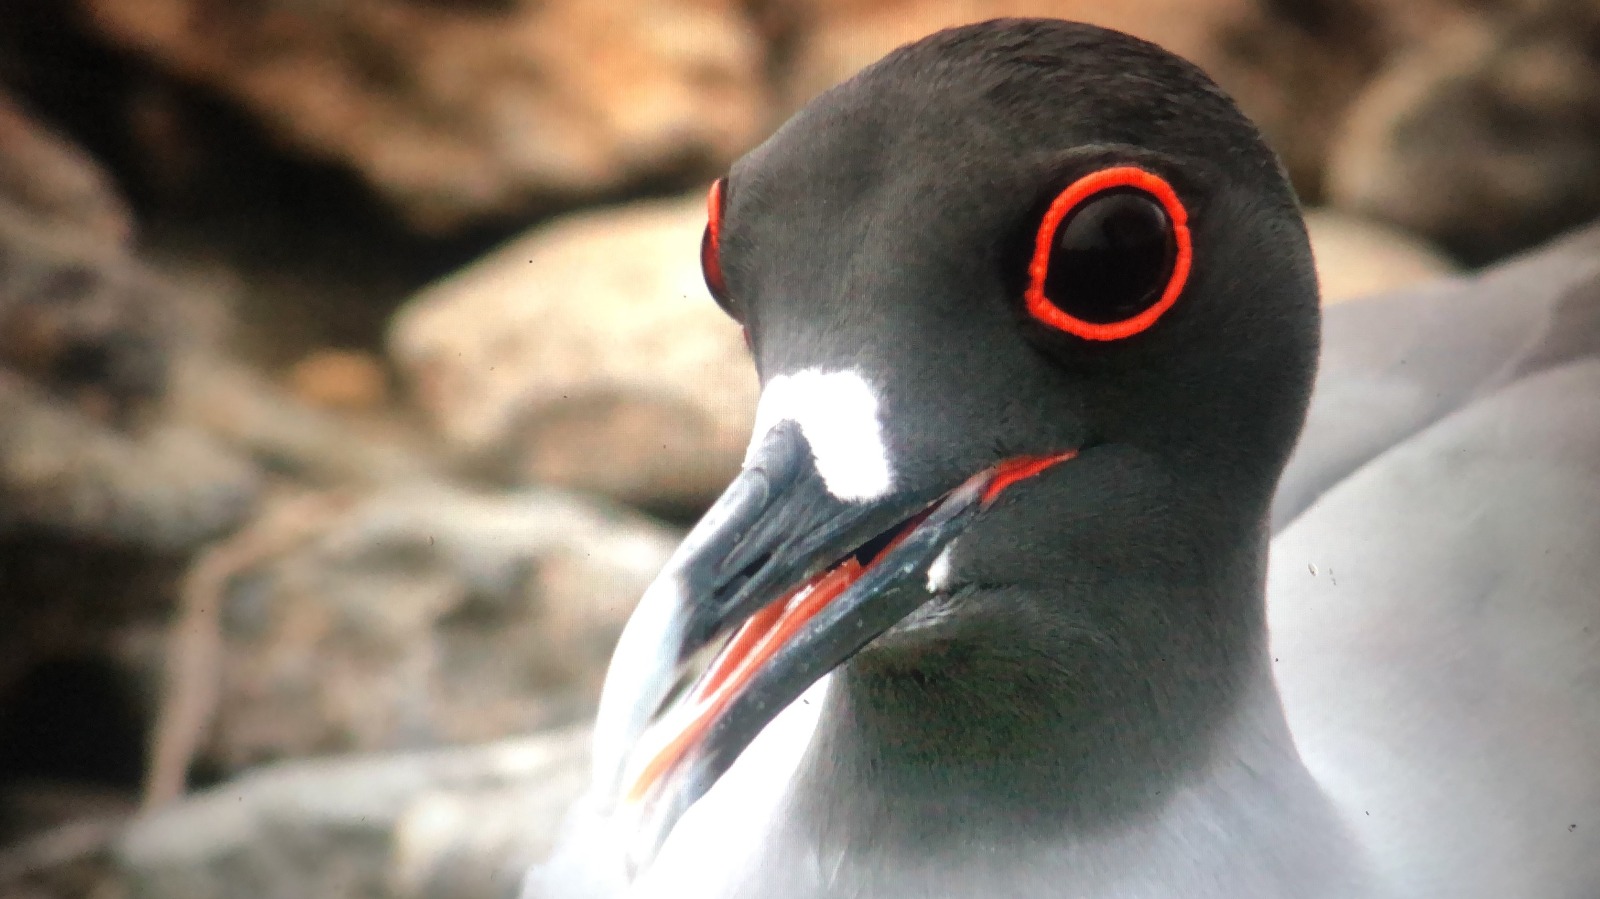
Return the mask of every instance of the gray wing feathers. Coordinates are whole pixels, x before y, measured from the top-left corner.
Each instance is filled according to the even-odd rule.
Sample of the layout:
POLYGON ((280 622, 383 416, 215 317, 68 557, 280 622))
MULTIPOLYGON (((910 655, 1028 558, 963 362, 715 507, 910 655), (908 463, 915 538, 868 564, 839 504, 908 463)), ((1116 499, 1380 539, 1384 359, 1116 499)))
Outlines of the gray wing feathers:
POLYGON ((1319 498, 1274 540, 1268 596, 1275 671, 1292 729, 1306 764, 1405 895, 1466 897, 1537 896, 1543 899, 1589 899, 1600 894, 1600 362, 1599 358, 1573 362, 1522 378, 1434 423, 1369 462, 1319 498))
POLYGON ((1523 376, 1585 356, 1600 354, 1600 226, 1592 226, 1534 253, 1509 261, 1470 279, 1452 279, 1400 294, 1335 305, 1325 311, 1321 367, 1305 430, 1281 482, 1272 512, 1275 532, 1306 509, 1319 495, 1374 457, 1455 410, 1523 376))

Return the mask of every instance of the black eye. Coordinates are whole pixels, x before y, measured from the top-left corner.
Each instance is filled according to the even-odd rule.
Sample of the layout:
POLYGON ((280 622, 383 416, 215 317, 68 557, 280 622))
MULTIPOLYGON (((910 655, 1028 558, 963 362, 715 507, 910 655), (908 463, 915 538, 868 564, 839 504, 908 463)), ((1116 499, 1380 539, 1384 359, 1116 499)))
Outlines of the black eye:
POLYGON ((1176 250, 1170 222, 1164 209, 1147 195, 1132 191, 1119 191, 1101 195, 1084 203, 1056 230, 1044 292, 1060 309, 1090 323, 1108 324, 1127 319, 1153 304, 1159 297, 1170 276, 1176 250))
POLYGON ((1165 181, 1139 168, 1121 167, 1096 172, 1078 180, 1058 197, 1041 224, 1036 242, 1027 297, 1028 312, 1040 321, 1088 340, 1117 340, 1148 329, 1175 301, 1189 272, 1190 248, 1185 209, 1165 181))

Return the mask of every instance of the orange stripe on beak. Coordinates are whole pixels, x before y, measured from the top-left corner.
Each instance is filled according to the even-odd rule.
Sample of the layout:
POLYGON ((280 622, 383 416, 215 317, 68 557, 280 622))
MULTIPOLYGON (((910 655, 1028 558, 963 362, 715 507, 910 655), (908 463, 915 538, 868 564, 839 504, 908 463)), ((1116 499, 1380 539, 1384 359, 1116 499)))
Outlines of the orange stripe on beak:
POLYGON ((787 599, 775 602, 746 621, 719 655, 702 683, 695 689, 693 717, 646 765, 628 791, 629 802, 642 799, 650 787, 681 760, 722 712, 737 693, 787 640, 860 576, 866 570, 852 557, 792 592, 787 599))

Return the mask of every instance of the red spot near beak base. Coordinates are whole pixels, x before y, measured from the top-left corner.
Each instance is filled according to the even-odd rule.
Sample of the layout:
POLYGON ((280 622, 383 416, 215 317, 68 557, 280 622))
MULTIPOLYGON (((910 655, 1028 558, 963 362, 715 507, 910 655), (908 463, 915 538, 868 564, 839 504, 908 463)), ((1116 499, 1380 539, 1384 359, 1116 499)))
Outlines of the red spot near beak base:
POLYGON ((1009 459, 999 465, 993 478, 983 493, 981 502, 987 508, 1005 489, 1018 482, 1032 477, 1059 463, 1070 460, 1077 455, 1077 450, 1070 450, 1059 454, 1047 456, 1026 456, 1009 459))

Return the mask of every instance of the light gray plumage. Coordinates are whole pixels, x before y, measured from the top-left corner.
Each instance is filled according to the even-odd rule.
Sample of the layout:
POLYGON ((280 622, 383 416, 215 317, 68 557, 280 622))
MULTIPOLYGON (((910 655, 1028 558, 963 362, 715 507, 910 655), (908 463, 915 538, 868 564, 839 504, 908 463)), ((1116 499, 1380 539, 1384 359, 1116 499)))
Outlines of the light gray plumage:
POLYGON ((1274 541, 1267 596, 1276 678, 1302 758, 1360 835, 1398 896, 1592 897, 1600 893, 1600 226, 1474 277, 1327 310, 1322 370, 1305 435, 1278 495, 1278 507, 1289 519, 1274 541))

